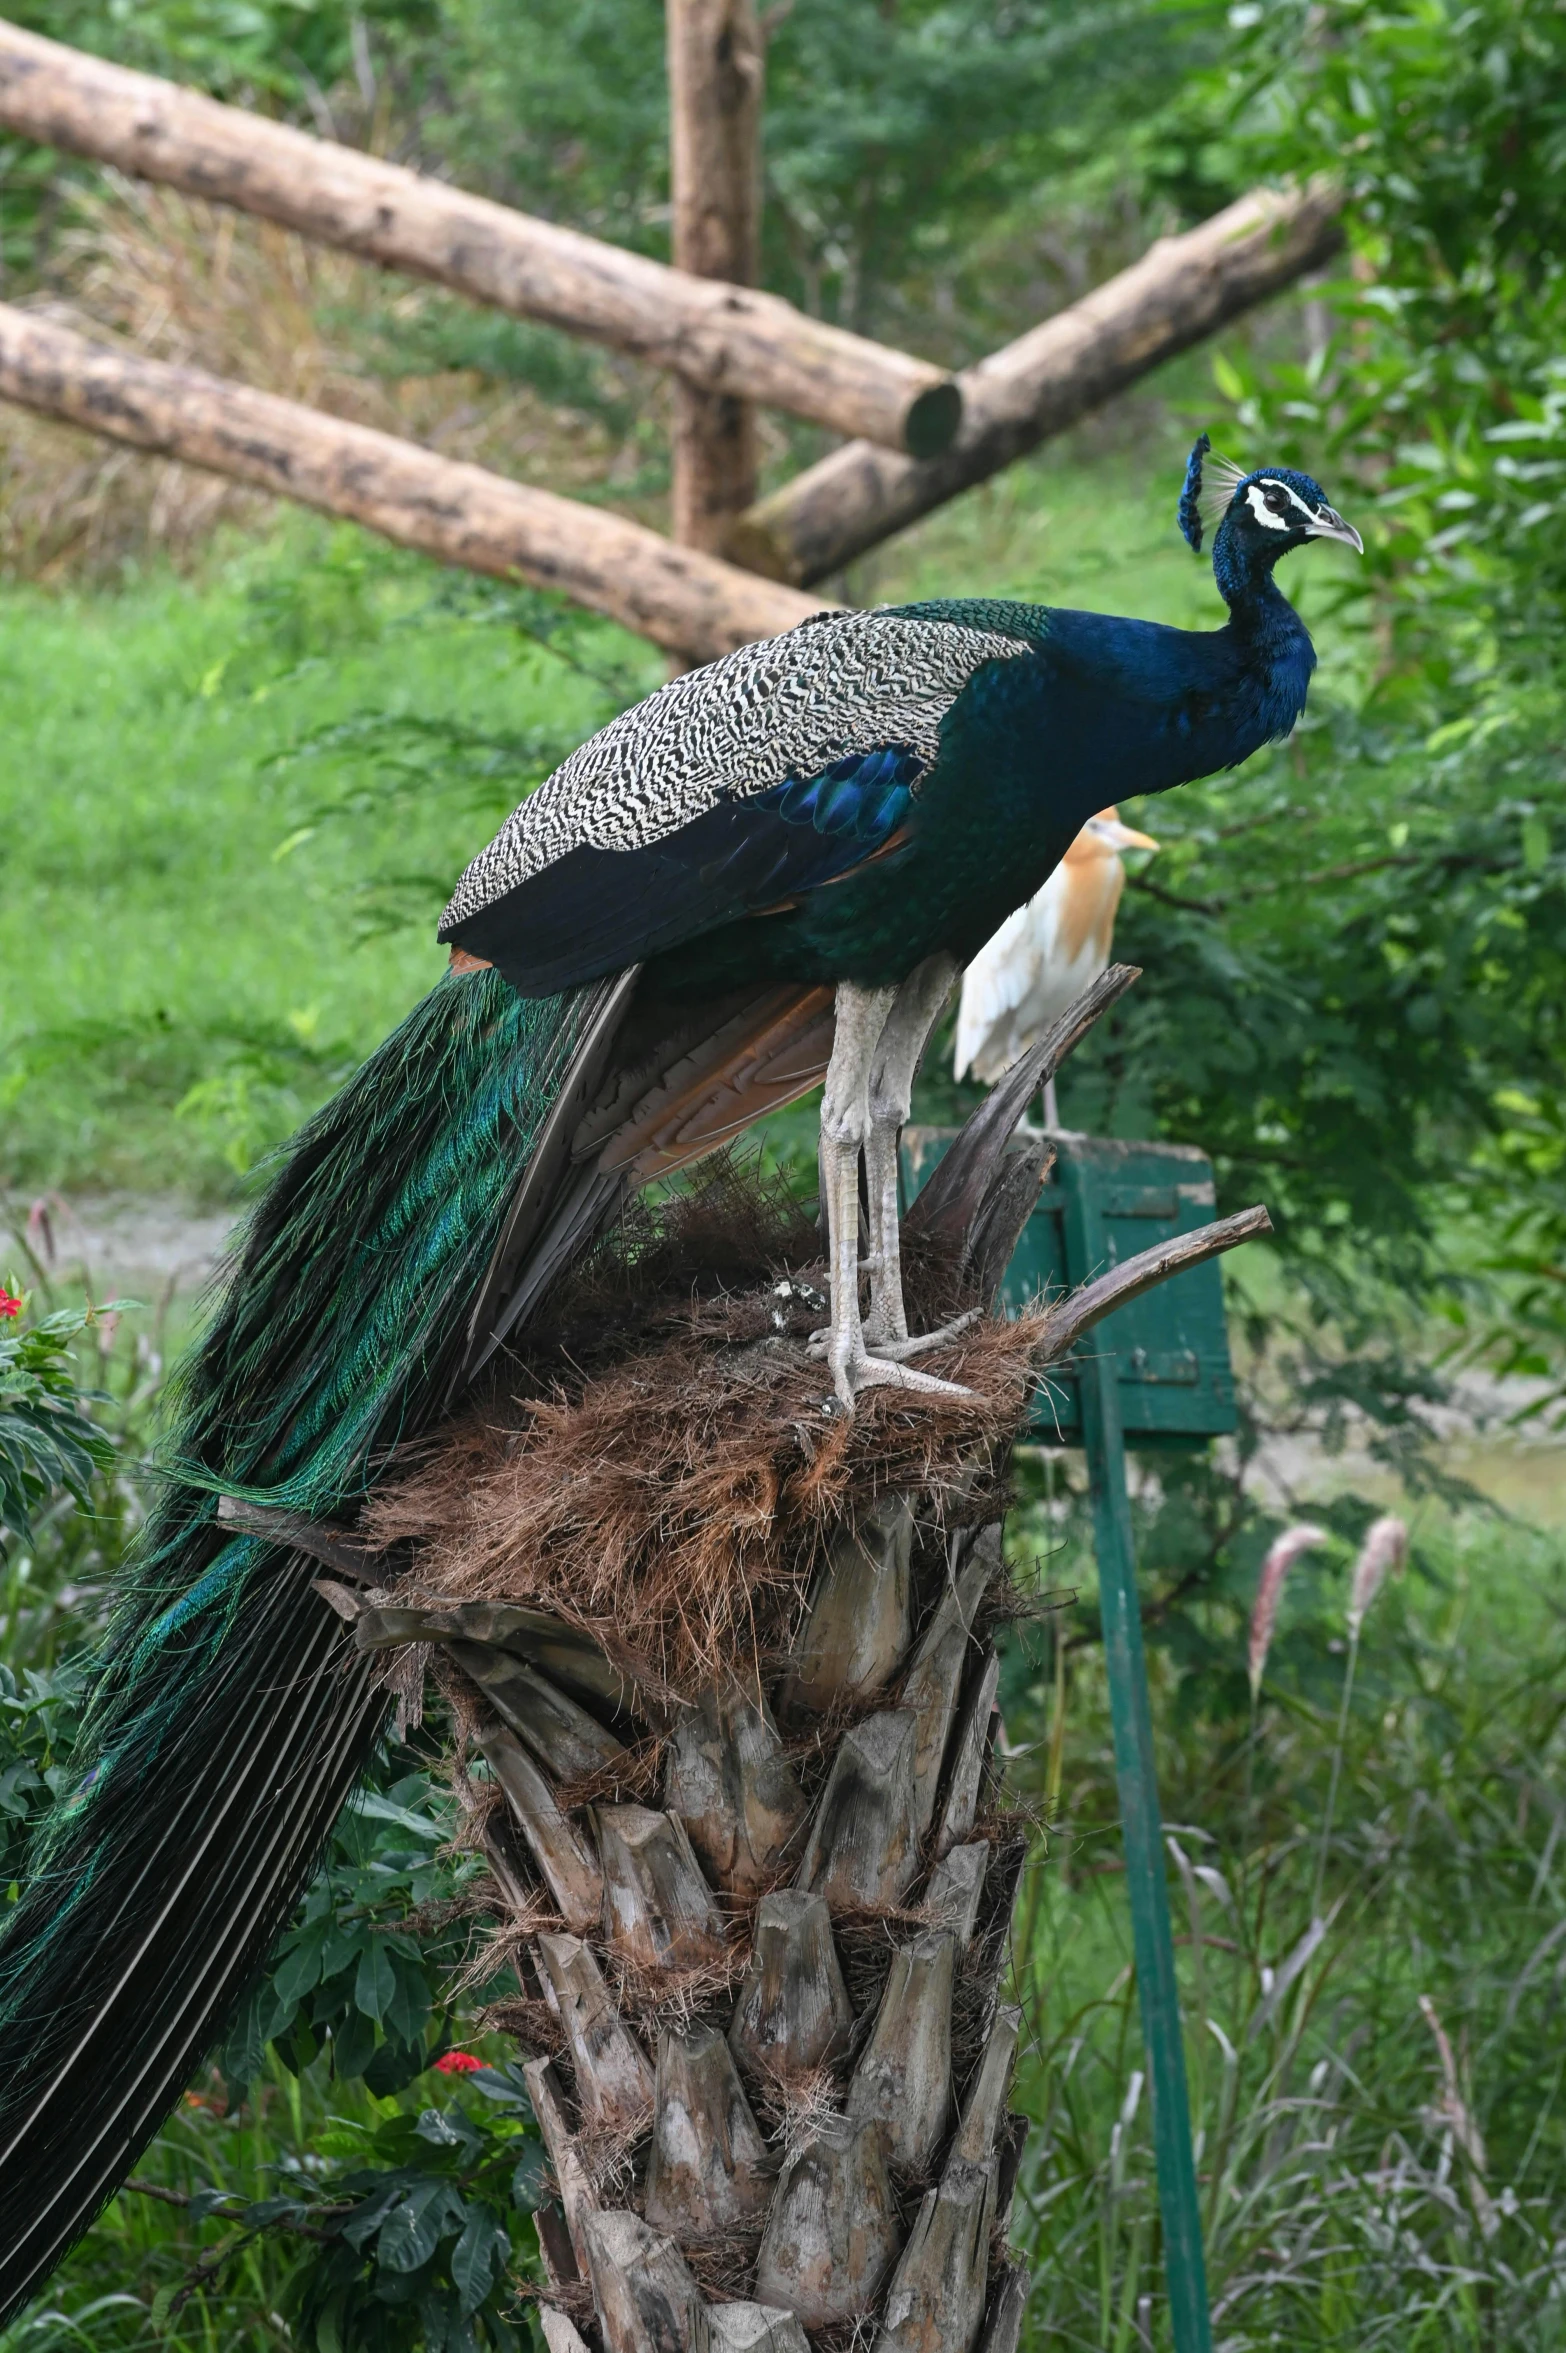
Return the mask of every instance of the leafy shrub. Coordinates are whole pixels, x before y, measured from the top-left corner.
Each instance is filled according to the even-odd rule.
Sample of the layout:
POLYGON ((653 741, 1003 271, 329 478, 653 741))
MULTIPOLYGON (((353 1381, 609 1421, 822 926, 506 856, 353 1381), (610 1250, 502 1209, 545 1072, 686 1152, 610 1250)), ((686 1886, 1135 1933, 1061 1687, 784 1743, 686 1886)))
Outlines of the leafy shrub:
POLYGON ((91 1419, 76 1382, 71 1345, 96 1320, 99 1311, 63 1309, 34 1324, 20 1322, 26 1301, 20 1293, 0 1289, 0 1556, 12 1540, 31 1541, 33 1516, 61 1489, 86 1508, 95 1474, 106 1469, 113 1458, 113 1444, 91 1419))

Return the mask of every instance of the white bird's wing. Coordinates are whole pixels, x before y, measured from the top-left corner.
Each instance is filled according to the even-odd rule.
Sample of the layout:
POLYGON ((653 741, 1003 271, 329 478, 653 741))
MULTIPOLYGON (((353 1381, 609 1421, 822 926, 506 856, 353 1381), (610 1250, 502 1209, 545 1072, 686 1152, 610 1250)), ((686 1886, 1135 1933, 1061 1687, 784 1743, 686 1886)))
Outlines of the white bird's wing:
POLYGON ((1015 1042, 1019 1024, 1036 990, 1058 921, 1061 870, 1057 868, 1033 899, 1012 914, 970 964, 965 972, 956 1031, 953 1074, 959 1078, 970 1072, 984 1083, 992 1083, 1023 1049, 1015 1042))

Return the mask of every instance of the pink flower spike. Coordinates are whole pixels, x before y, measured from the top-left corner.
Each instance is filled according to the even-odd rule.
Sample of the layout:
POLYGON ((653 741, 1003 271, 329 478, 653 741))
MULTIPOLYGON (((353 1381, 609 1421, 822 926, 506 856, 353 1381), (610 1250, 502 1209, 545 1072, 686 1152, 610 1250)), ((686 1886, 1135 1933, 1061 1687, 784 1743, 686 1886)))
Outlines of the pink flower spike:
POLYGON ((1354 1567, 1347 1623, 1350 1638, 1357 1638, 1367 1613, 1387 1574, 1401 1577, 1407 1561, 1408 1533, 1405 1521, 1394 1515, 1383 1515, 1374 1522, 1367 1534, 1354 1567))
POLYGON ((468 2074, 481 2070, 486 2063, 471 2053, 459 2050, 453 2050, 446 2053, 434 2062, 435 2070, 448 2075, 468 2074))
POLYGON ((9 1320, 18 1317, 23 1311, 23 1299, 0 1286, 0 1320, 9 1320))
POLYGON ((1248 1666, 1253 1703, 1258 1696, 1273 1635, 1283 1586, 1290 1569, 1305 1552, 1329 1540, 1327 1530, 1310 1523, 1298 1523, 1285 1530, 1275 1539, 1264 1560, 1250 1624, 1248 1666))

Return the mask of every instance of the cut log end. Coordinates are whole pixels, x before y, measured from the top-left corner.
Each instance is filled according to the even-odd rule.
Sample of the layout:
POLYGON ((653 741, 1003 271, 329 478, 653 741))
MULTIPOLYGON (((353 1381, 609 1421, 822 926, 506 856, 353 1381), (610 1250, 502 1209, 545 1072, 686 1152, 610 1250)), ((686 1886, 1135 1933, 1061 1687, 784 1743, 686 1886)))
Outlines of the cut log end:
POLYGON ((953 379, 930 387, 916 396, 906 412, 903 439, 907 456, 917 460, 933 459, 944 453, 954 442, 962 420, 963 398, 960 385, 953 379))

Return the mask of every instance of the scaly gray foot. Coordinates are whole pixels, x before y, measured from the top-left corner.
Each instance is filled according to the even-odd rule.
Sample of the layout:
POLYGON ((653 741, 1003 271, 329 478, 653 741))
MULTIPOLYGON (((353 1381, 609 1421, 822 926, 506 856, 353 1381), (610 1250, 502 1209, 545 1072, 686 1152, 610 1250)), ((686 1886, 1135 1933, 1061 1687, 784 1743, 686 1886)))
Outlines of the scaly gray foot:
POLYGON ((982 1311, 976 1308, 965 1312, 929 1333, 912 1337, 879 1339, 868 1321, 865 1328, 865 1348, 878 1361, 902 1363, 915 1355, 951 1342, 979 1320, 982 1311))
POLYGON ((861 1347, 843 1362, 833 1366, 833 1385, 840 1402, 851 1412, 858 1393, 873 1387, 891 1387, 914 1393, 963 1400, 973 1399, 977 1393, 966 1387, 914 1369, 881 1356, 871 1355, 861 1347))

